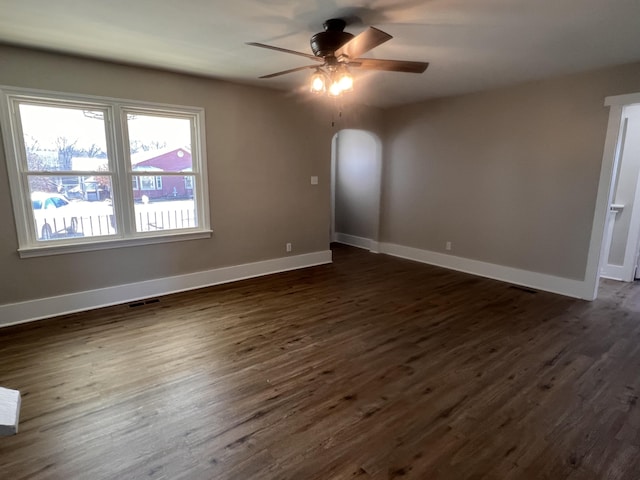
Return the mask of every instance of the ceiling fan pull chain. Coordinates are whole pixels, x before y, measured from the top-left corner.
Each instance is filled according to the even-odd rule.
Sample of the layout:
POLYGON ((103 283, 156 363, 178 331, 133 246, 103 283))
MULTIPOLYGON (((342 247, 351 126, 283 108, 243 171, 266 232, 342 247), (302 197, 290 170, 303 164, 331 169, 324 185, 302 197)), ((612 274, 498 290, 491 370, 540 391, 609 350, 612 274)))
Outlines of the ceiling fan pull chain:
POLYGON ((336 113, 337 111, 337 116, 338 120, 337 120, 339 123, 342 119, 342 115, 344 107, 344 103, 339 100, 338 98, 334 98, 334 107, 332 110, 332 116, 331 127, 335 129, 336 123, 336 113))

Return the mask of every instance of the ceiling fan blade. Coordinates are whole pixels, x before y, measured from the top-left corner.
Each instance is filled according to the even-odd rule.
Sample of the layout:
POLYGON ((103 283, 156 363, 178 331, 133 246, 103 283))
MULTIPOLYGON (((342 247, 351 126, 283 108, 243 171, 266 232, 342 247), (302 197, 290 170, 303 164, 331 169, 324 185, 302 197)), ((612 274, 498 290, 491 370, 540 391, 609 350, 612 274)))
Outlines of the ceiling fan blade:
POLYGON ((353 38, 337 50, 335 52, 335 58, 346 57, 354 59, 358 57, 379 45, 389 40, 393 37, 387 33, 373 27, 368 27, 368 29, 353 38))
POLYGON ((274 77, 291 73, 298 71, 309 69, 314 69, 319 67, 316 65, 309 65, 307 66, 299 67, 287 70, 274 73, 266 75, 259 77, 261 79, 273 78, 274 77))
POLYGON ((423 73, 428 67, 429 63, 412 61, 392 60, 361 58, 357 58, 353 62, 349 62, 349 65, 353 65, 364 69, 388 71, 412 73, 423 73))
POLYGON ((255 42, 248 42, 247 45, 279 51, 280 52, 292 54, 300 56, 320 62, 325 62, 322 58, 309 54, 304 53, 283 48, 269 45, 255 42))

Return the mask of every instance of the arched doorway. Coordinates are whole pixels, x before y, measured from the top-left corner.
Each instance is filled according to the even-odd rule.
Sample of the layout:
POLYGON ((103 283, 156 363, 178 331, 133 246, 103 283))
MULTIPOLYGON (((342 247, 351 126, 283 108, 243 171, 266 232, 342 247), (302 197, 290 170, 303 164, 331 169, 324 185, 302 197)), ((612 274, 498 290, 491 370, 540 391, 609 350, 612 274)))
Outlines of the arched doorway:
POLYGON ((331 188, 332 207, 331 230, 331 240, 367 249, 374 252, 378 252, 382 164, 381 157, 381 143, 378 137, 369 131, 346 129, 334 134, 332 149, 331 188))

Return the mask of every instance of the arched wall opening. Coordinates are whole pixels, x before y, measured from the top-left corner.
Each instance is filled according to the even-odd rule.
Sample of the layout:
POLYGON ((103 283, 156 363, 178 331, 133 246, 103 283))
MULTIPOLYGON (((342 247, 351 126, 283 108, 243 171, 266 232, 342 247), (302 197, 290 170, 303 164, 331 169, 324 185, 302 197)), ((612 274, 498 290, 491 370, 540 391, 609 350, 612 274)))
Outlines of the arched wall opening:
POLYGON ((345 129, 334 134, 332 145, 331 186, 332 211, 331 220, 331 241, 342 243, 377 252, 379 239, 382 160, 381 140, 374 134, 365 130, 345 129))

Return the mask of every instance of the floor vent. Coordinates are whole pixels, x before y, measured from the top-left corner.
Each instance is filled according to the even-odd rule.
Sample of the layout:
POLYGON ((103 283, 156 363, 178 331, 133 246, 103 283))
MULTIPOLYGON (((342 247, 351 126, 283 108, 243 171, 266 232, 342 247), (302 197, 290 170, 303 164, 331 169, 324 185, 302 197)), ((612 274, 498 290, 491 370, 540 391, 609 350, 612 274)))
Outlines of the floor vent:
POLYGON ((157 299, 151 299, 142 301, 134 302, 129 304, 129 307, 132 308, 138 307, 151 304, 158 303, 160 302, 160 300, 156 298, 157 299))
POLYGON ((519 290, 528 293, 532 294, 536 294, 538 293, 537 290, 536 290, 526 287, 514 285, 513 285, 508 288, 519 290))

